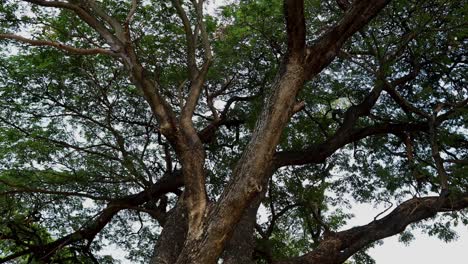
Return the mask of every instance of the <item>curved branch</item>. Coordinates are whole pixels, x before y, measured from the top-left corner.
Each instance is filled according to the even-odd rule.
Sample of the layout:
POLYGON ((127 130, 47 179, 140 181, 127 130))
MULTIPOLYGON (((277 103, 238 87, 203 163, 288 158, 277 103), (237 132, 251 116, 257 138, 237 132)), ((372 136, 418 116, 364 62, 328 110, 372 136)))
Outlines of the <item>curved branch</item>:
POLYGON ((112 219, 120 210, 127 209, 132 209, 151 200, 157 200, 165 194, 170 192, 174 192, 183 185, 183 181, 182 174, 177 171, 172 174, 164 175, 158 182, 154 184, 149 189, 139 193, 112 200, 92 221, 78 230, 70 234, 45 245, 38 245, 32 246, 28 249, 11 255, 0 259, 0 263, 5 263, 15 258, 29 254, 34 254, 39 260, 46 260, 52 256, 57 251, 64 247, 79 241, 87 240, 89 244, 95 237, 112 219))
POLYGON ((295 165, 300 165, 324 162, 326 158, 330 156, 340 148, 348 144, 365 138, 369 136, 388 134, 397 134, 403 132, 428 131, 428 124, 425 122, 419 122, 417 123, 408 123, 386 124, 387 123, 361 128, 353 129, 348 133, 341 136, 334 136, 322 143, 313 145, 305 149, 296 151, 281 151, 276 153, 274 162, 276 167, 279 167, 295 165))
POLYGON ((73 54, 84 55, 92 55, 101 54, 113 56, 117 56, 113 51, 101 48, 91 48, 87 49, 74 47, 57 42, 53 41, 41 40, 35 40, 23 37, 18 35, 12 34, 0 34, 0 39, 6 39, 13 40, 17 42, 28 44, 34 46, 48 46, 56 48, 73 54))
POLYGON ((324 143, 313 146, 303 151, 289 151, 291 152, 284 151, 275 154, 275 163, 277 167, 288 165, 299 165, 309 163, 319 162, 323 162, 325 158, 332 154, 339 148, 360 138, 354 135, 361 131, 353 128, 357 120, 362 116, 368 114, 377 101, 383 89, 382 85, 376 85, 372 90, 360 104, 351 107, 345 112, 342 124, 337 130, 334 135, 324 142, 324 143))
POLYGON ((434 196, 433 197, 413 198, 406 201, 399 205, 390 213, 381 219, 373 221, 366 225, 355 227, 350 229, 335 233, 321 241, 318 247, 313 251, 302 256, 281 261, 273 262, 276 264, 310 264, 314 263, 329 264, 335 264, 342 263, 351 256, 364 247, 378 240, 395 235, 405 230, 408 225, 426 219, 433 217, 440 212, 444 212, 460 210, 468 207, 468 192, 464 194, 447 198, 434 196))
MULTIPOLYGON (((176 124, 175 115, 172 109, 159 92, 159 84, 154 79, 149 77, 149 73, 138 60, 137 55, 130 43, 123 43, 128 39, 122 40, 123 36, 116 36, 102 23, 97 19, 100 17, 106 21, 106 14, 103 12, 101 13, 98 6, 94 4, 94 11, 97 12, 97 17, 94 15, 82 5, 78 4, 72 4, 68 2, 39 0, 23 0, 33 4, 46 7, 50 7, 71 10, 82 20, 97 32, 107 43, 110 46, 112 51, 122 59, 125 66, 128 71, 132 81, 143 93, 144 97, 150 106, 160 125, 160 130, 173 145, 175 145, 176 124)), ((121 25, 115 22, 113 26, 121 30, 121 25)), ((107 17, 108 20, 112 18, 107 17)))
POLYGON ((46 7, 50 7, 63 9, 67 9, 72 11, 91 27, 97 31, 106 41, 111 47, 113 51, 117 52, 121 51, 123 47, 123 43, 108 30, 97 18, 92 15, 86 10, 82 8, 79 4, 74 4, 67 2, 56 1, 36 0, 22 0, 33 4, 46 7))
MULTIPOLYGON (((393 134, 409 131, 425 131, 429 129, 427 123, 396 123, 398 124, 387 123, 379 124, 362 128, 353 128, 360 117, 368 115, 378 100, 383 90, 387 91, 397 86, 405 84, 415 78, 418 73, 418 69, 404 76, 390 82, 381 77, 369 94, 364 99, 360 104, 349 107, 344 115, 343 121, 341 125, 332 136, 323 143, 314 145, 304 150, 298 151, 284 151, 276 153, 275 158, 275 164, 279 167, 290 165, 301 165, 309 163, 318 163, 323 161, 337 150, 345 145, 362 139, 368 136, 375 135, 392 133, 393 134)), ((440 117, 438 122, 443 119, 440 117)))
POLYGON ((365 0, 361 1, 354 1, 350 8, 347 9, 342 19, 322 36, 317 41, 313 46, 307 48, 305 61, 306 65, 306 78, 311 79, 332 61, 337 55, 344 43, 348 40, 350 36, 361 29, 385 7, 391 0, 377 0, 373 1, 365 0))

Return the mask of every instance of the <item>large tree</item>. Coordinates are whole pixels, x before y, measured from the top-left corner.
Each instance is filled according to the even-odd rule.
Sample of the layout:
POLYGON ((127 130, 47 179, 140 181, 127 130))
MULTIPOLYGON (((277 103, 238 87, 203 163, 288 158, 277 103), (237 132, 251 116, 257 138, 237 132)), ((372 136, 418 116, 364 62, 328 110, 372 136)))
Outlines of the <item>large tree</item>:
POLYGON ((411 236, 405 229, 411 224, 449 241, 453 236, 450 224, 467 223, 468 192, 467 161, 467 85, 466 81, 467 5, 465 1, 373 0, 336 1, 266 0, 233 1, 208 14, 203 0, 142 1, 136 0, 3 0, 0 7, 0 184, 0 263, 112 263, 112 257, 98 255, 101 248, 112 243, 128 250, 127 257, 135 262, 168 263, 256 263, 343 263, 353 256, 354 263, 373 263, 364 251, 381 239, 401 233, 403 241, 411 236), (353 201, 395 206, 367 224, 343 230, 353 201), (260 207, 269 221, 256 222, 260 207))

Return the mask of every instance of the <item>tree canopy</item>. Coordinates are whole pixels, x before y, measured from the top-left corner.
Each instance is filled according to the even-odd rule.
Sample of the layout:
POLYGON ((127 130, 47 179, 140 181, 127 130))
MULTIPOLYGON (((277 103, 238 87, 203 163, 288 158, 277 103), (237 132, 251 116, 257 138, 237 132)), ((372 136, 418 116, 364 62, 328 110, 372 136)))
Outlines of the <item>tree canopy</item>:
POLYGON ((99 252, 109 245, 123 249, 131 263, 283 263, 375 263, 365 251, 387 236, 399 235, 403 243, 412 239, 411 228, 419 228, 448 242, 457 236, 450 227, 468 223, 468 153, 467 16, 468 6, 465 1, 447 0, 424 1, 416 0, 323 0, 241 0, 217 3, 217 11, 207 12, 207 1, 101 0, 3 0, 0 5, 0 238, 0 263, 115 263, 113 258, 99 252), (383 205, 390 208, 366 225, 344 229, 354 201, 383 205), (261 213, 269 220, 259 221, 261 213))

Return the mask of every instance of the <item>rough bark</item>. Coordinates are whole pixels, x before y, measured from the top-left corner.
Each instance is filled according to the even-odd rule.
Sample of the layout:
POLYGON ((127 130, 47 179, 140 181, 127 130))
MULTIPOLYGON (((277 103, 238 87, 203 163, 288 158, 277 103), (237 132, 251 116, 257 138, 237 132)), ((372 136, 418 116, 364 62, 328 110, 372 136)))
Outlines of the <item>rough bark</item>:
POLYGON ((265 195, 267 187, 264 187, 262 192, 257 196, 244 213, 241 219, 237 224, 234 231, 225 248, 222 256, 223 260, 223 264, 254 264, 255 262, 253 258, 253 255, 256 243, 254 234, 258 209, 265 195))
POLYGON ((293 108, 295 94, 303 84, 302 71, 302 66, 289 64, 279 76, 273 89, 272 95, 258 122, 250 143, 239 162, 234 172, 233 180, 226 188, 220 200, 214 207, 207 219, 203 237, 192 245, 186 245, 177 263, 215 263, 231 233, 247 207, 250 203, 262 190, 267 168, 271 166, 271 159, 284 126, 289 118, 293 108))
POLYGON ((182 249, 184 242, 186 238, 188 218, 182 201, 179 201, 175 207, 168 213, 168 216, 160 236, 159 236, 153 252, 153 256, 149 264, 170 264, 174 263, 177 259, 179 253, 182 249))
MULTIPOLYGON (((150 262, 152 264, 164 264, 175 263, 184 245, 186 238, 188 222, 187 212, 185 211, 183 201, 179 201, 175 207, 169 212, 164 226, 160 236, 159 236, 153 252, 153 256, 150 262)), ((236 226, 232 236, 227 244, 222 256, 224 264, 249 264, 254 263, 252 257, 254 251, 255 243, 254 232, 258 208, 263 197, 264 193, 258 196, 246 211, 241 220, 236 226)))

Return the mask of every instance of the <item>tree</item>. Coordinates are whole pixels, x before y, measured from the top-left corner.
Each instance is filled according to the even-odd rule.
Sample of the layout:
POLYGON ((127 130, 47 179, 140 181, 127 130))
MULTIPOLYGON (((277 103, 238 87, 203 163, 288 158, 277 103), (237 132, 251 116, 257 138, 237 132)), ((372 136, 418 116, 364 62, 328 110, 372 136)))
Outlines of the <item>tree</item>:
POLYGON ((4 49, 0 74, 0 129, 1 263, 112 263, 112 257, 95 255, 102 247, 111 242, 128 249, 129 258, 136 262, 169 263, 244 263, 342 263, 354 255, 354 263, 373 263, 364 251, 383 238, 401 233, 403 240, 412 237, 404 228, 414 224, 448 241, 454 237, 449 225, 468 221, 464 212, 468 206, 467 150, 466 5, 457 1, 358 0, 354 1, 240 1, 225 5, 218 14, 205 14, 204 0, 141 1, 5 0, 0 7, 0 41, 4 49), (363 226, 340 230, 350 215, 340 209, 351 201, 398 204, 391 212, 363 226), (256 223, 260 204, 269 209, 267 223, 256 223), (435 224, 427 224, 427 219, 436 219, 435 224))

